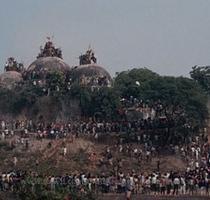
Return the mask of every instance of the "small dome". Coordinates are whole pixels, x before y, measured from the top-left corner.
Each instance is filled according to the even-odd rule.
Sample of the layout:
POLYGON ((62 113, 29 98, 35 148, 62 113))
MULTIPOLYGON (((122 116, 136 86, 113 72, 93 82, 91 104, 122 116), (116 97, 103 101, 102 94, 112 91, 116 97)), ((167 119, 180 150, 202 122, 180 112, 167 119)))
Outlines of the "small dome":
POLYGON ((80 83, 83 82, 82 85, 107 85, 107 86, 111 84, 112 79, 109 73, 102 67, 96 64, 92 63, 90 64, 77 66, 71 70, 71 76, 73 81, 79 81, 80 83), (104 83, 99 83, 102 81, 104 83))
POLYGON ((0 75, 0 87, 6 88, 8 89, 12 89, 16 86, 23 81, 22 75, 18 72, 14 71, 7 71, 0 75))
POLYGON ((60 72, 65 73, 69 71, 70 69, 69 65, 67 64, 61 59, 57 57, 41 57, 36 60, 28 67, 27 71, 27 75, 38 74, 39 78, 45 78, 48 73, 56 72, 60 72))

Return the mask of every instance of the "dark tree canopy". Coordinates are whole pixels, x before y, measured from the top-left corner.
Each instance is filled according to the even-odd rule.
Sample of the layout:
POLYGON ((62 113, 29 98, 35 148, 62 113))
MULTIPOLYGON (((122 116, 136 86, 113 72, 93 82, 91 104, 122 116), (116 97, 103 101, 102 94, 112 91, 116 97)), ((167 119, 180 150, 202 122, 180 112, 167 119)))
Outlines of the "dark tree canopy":
POLYGON ((72 88, 70 95, 71 97, 75 97, 79 100, 81 109, 82 109, 82 114, 85 116, 92 117, 99 116, 100 118, 109 119, 117 118, 117 111, 119 106, 120 100, 118 93, 113 89, 115 88, 109 88, 105 87, 92 89, 90 88, 85 87, 81 87, 78 85, 73 85, 72 88))
POLYGON ((199 84, 193 80, 189 78, 179 77, 161 76, 145 68, 142 68, 129 71, 122 72, 116 77, 114 86, 117 91, 123 96, 133 96, 144 100, 155 101, 161 100, 166 106, 173 106, 172 111, 178 106, 184 109, 186 113, 186 116, 190 119, 192 124, 197 125, 201 125, 204 121, 207 116, 207 109, 206 107, 207 99, 199 84))
POLYGON ((202 88, 206 91, 209 96, 210 94, 210 66, 194 66, 192 69, 191 73, 190 71, 191 78, 192 78, 201 85, 202 88))
POLYGON ((159 77, 159 75, 146 68, 141 68, 137 69, 135 68, 133 69, 128 71, 124 71, 118 74, 115 79, 114 85, 115 89, 119 91, 119 93, 123 96, 138 96, 140 91, 139 86, 146 86, 147 82, 158 77, 159 77))

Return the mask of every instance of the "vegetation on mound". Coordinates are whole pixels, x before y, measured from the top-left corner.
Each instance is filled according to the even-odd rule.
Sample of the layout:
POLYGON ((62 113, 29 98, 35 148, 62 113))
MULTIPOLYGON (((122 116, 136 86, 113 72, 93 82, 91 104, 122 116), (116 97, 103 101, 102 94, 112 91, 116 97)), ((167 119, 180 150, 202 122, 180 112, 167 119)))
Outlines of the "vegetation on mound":
POLYGON ((87 189, 89 188, 82 188, 79 190, 72 184, 69 185, 65 187, 56 187, 56 185, 52 191, 50 188, 50 186, 45 183, 41 177, 31 178, 33 177, 28 177, 26 180, 22 181, 20 185, 19 184, 17 189, 16 187, 14 193, 19 199, 24 200, 61 200, 68 199, 68 198, 72 200, 94 200, 97 198, 87 189))
MULTIPOLYGON (((190 125, 198 130, 200 128, 204 126, 204 123, 207 116, 207 98, 205 93, 201 86, 208 92, 209 83, 204 81, 206 76, 203 75, 203 71, 205 71, 205 75, 209 73, 209 71, 201 70, 200 68, 193 68, 191 75, 193 79, 180 77, 161 76, 146 68, 139 68, 121 72, 115 78, 113 87, 109 88, 105 87, 96 88, 88 87, 82 87, 76 84, 71 85, 70 91, 64 87, 64 77, 58 73, 53 73, 48 75, 46 81, 46 86, 34 85, 28 82, 24 83, 24 85, 11 91, 4 89, 0 89, 0 111, 6 113, 17 114, 26 109, 31 109, 40 98, 47 95, 50 98, 54 98, 56 103, 58 108, 64 100, 76 99, 80 107, 82 116, 87 117, 94 117, 96 116, 104 120, 120 120, 122 116, 119 114, 121 107, 121 98, 130 97, 141 99, 150 104, 160 100, 163 104, 171 113, 175 112, 177 107, 182 108, 185 113, 185 117, 190 125)), ((181 118, 180 121, 184 121, 181 118)))
POLYGON ((198 83, 199 83, 205 92, 209 95, 210 95, 210 66, 195 66, 191 69, 193 70, 190 72, 191 77, 198 83))
POLYGON ((186 117, 189 121, 195 128, 196 126, 200 127, 205 124, 203 124, 207 116, 207 109, 206 105, 207 101, 207 98, 200 85, 195 81, 189 78, 165 76, 161 76, 145 68, 146 69, 133 69, 129 71, 122 72, 116 77, 115 82, 115 86, 116 90, 120 92, 121 96, 132 96, 141 99, 145 101, 149 100, 151 103, 160 100, 166 107, 170 107, 171 112, 175 111, 177 106, 181 106, 185 111, 186 117))

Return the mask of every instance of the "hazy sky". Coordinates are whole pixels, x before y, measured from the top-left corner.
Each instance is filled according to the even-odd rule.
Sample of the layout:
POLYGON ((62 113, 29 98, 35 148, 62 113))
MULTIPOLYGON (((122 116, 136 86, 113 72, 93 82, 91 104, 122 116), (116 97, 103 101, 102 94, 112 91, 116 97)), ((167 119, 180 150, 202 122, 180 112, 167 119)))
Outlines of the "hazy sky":
POLYGON ((100 65, 104 66, 113 75, 117 72, 135 67, 147 67, 154 71, 164 75, 180 75, 187 76, 193 65, 210 65, 210 0, 0 0, 0 63, 2 72, 7 57, 14 56, 19 61, 23 61, 26 67, 34 60, 39 51, 39 47, 44 44, 47 36, 54 36, 54 41, 57 46, 62 48, 65 61, 72 66, 78 64, 78 56, 87 49, 89 43, 94 49, 100 65))

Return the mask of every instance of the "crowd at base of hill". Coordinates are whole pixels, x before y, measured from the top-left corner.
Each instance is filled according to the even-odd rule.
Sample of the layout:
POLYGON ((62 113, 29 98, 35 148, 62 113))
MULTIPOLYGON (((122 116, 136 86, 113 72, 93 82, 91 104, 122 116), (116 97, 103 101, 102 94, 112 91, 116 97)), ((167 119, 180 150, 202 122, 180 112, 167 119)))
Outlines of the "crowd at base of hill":
POLYGON ((109 193, 118 193, 135 194, 158 195, 197 195, 210 196, 210 166, 204 168, 197 168, 193 170, 187 169, 184 173, 174 172, 170 172, 162 174, 159 172, 154 172, 150 174, 143 173, 139 174, 133 172, 126 175, 121 172, 119 172, 118 176, 108 175, 102 174, 98 176, 94 176, 90 174, 85 173, 59 176, 40 176, 35 173, 29 173, 17 171, 13 171, 9 173, 2 173, 0 180, 0 190, 5 192, 10 191, 17 191, 26 186, 30 187, 31 191, 35 190, 38 185, 38 188, 41 184, 46 190, 53 191, 58 191, 62 188, 69 188, 67 187, 75 188, 77 192, 82 192, 86 191, 97 194, 102 193, 106 194, 109 193))

